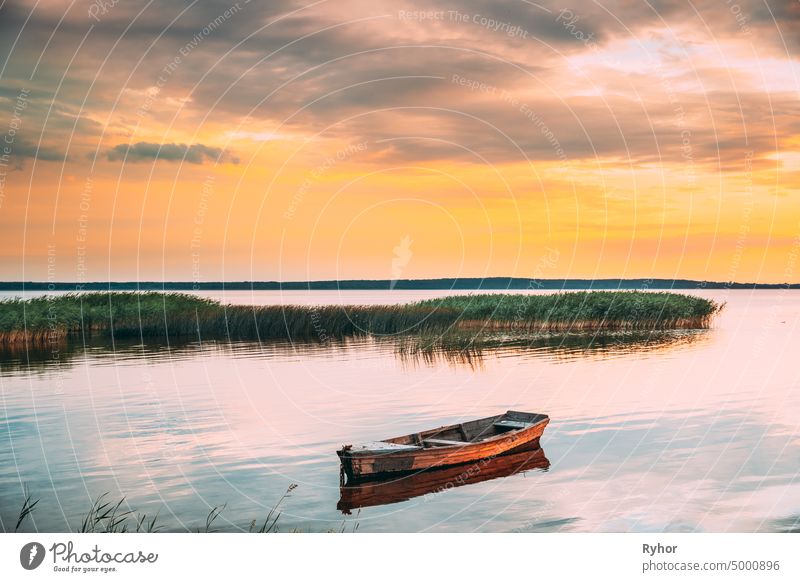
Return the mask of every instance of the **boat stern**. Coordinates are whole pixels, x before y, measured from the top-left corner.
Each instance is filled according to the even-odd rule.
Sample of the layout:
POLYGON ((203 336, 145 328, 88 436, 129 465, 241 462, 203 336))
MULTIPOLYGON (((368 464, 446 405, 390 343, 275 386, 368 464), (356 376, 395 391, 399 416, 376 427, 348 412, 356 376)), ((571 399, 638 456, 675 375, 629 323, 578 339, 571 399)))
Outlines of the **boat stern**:
POLYGON ((343 445, 341 449, 337 450, 336 452, 340 460, 341 467, 340 472, 340 480, 344 482, 345 475, 349 481, 354 478, 353 459, 351 453, 352 449, 352 445, 343 445))

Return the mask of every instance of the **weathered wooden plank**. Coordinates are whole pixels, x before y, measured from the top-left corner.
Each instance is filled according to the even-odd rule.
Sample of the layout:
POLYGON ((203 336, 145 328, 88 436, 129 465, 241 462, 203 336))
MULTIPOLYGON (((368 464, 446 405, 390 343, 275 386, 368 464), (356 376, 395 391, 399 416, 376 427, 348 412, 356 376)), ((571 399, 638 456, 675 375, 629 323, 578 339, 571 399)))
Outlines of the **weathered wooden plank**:
POLYGON ((462 441, 448 440, 444 439, 429 438, 424 440, 424 443, 437 445, 448 446, 463 446, 469 444, 469 443, 462 441))

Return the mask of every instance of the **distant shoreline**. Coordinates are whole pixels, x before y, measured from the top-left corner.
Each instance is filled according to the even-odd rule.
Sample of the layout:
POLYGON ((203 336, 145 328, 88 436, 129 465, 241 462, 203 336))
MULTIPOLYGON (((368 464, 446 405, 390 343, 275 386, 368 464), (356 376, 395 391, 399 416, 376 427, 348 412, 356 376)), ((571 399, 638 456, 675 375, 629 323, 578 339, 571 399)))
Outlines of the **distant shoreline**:
POLYGON ((127 291, 136 290, 159 291, 185 291, 246 290, 260 291, 279 290, 505 290, 570 290, 574 289, 591 290, 646 290, 651 289, 668 290, 715 289, 800 289, 800 283, 779 283, 769 284, 703 281, 683 279, 543 279, 491 277, 487 278, 458 278, 385 280, 336 280, 283 282, 269 281, 196 282, 178 281, 160 282, 154 281, 84 282, 0 281, 0 291, 127 291))

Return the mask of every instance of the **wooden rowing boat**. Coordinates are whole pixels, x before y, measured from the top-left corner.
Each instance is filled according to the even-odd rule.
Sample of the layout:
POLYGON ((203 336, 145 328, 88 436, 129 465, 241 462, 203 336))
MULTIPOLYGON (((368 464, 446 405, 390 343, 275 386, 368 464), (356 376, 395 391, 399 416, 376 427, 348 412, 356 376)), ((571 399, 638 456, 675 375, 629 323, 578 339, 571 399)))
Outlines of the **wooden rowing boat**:
POLYGON ((548 415, 513 411, 499 415, 388 439, 355 445, 346 445, 337 452, 341 462, 342 470, 348 481, 384 477, 388 475, 462 464, 505 454, 538 441, 549 421, 548 415))
POLYGON ((355 509, 401 502, 425 495, 436 495, 457 487, 475 484, 493 479, 502 478, 536 469, 547 470, 550 464, 542 449, 531 444, 506 454, 461 465, 425 470, 409 474, 391 476, 384 479, 374 479, 350 483, 340 486, 340 498, 336 508, 345 514, 349 514, 355 509))

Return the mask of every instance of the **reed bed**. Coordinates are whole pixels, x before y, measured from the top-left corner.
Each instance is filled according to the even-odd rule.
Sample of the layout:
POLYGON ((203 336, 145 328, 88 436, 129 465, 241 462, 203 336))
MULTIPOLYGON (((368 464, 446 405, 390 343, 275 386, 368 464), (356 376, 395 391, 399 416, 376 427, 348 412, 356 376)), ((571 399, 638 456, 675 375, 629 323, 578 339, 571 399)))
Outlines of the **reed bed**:
POLYGON ((0 346, 23 344, 40 347, 74 337, 97 335, 119 337, 178 337, 202 339, 281 339, 324 342, 329 340, 368 334, 381 335, 432 333, 444 333, 454 330, 578 331, 601 330, 652 330, 706 328, 722 306, 707 299, 672 293, 598 292, 561 293, 545 295, 483 294, 446 297, 393 306, 233 306, 187 294, 121 292, 70 294, 25 300, 13 299, 0 302, 0 346))
MULTIPOLYGON (((113 502, 108 491, 93 500, 88 510, 74 527, 70 527, 71 533, 157 533, 167 531, 187 531, 199 533, 216 533, 222 531, 236 531, 252 533, 276 533, 280 531, 278 523, 282 514, 281 507, 299 485, 292 483, 267 513, 266 517, 249 520, 249 526, 245 527, 239 526, 229 521, 224 525, 217 523, 220 517, 227 508, 227 504, 216 506, 208 511, 203 524, 193 528, 187 528, 183 525, 177 530, 174 524, 168 525, 160 518, 160 512, 153 514, 140 513, 131 508, 125 497, 113 502)), ((14 532, 37 531, 35 527, 22 527, 31 517, 39 502, 26 493, 16 524, 14 532)), ((330 533, 345 533, 349 524, 352 531, 356 532, 359 526, 358 520, 349 522, 346 518, 338 527, 325 530, 330 533)), ((0 532, 4 532, 2 525, 0 521, 0 532)), ((300 532, 294 529, 289 531, 300 532)))
POLYGON ((462 295, 422 301, 416 304, 417 308, 451 310, 460 313, 460 325, 461 329, 478 327, 498 330, 541 331, 626 330, 706 329, 724 304, 694 296, 669 292, 605 291, 584 291, 541 295, 495 294, 462 295))

